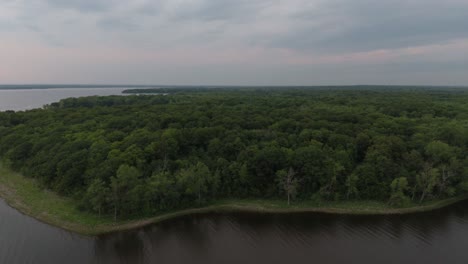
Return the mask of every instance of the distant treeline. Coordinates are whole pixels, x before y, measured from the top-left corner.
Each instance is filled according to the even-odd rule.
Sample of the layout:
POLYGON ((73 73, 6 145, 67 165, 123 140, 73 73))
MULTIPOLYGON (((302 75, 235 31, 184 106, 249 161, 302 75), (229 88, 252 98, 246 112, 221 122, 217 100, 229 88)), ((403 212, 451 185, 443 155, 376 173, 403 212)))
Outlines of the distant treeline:
POLYGON ((372 90, 411 91, 439 91, 443 90, 444 92, 451 91, 455 92, 460 91, 466 91, 468 87, 441 87, 433 86, 435 87, 419 86, 386 86, 382 85, 378 86, 372 85, 356 85, 352 86, 159 86, 151 88, 145 87, 134 88, 125 90, 121 93, 128 94, 166 94, 183 93, 190 92, 188 93, 203 92, 236 92, 243 91, 247 92, 260 91, 264 92, 275 91, 301 91, 305 90, 324 91, 331 91, 366 90, 372 90))
POLYGON ((64 99, 45 108, 21 112, 0 112, 0 154, 4 163, 27 176, 38 180, 43 186, 63 195, 73 197, 84 210, 124 217, 153 214, 162 211, 200 205, 217 199, 232 198, 281 198, 295 200, 380 200, 398 206, 465 194, 468 190, 468 90, 419 89, 313 89, 296 87, 291 89, 231 89, 200 88, 194 90, 178 89, 176 93, 163 96, 113 96, 64 99))

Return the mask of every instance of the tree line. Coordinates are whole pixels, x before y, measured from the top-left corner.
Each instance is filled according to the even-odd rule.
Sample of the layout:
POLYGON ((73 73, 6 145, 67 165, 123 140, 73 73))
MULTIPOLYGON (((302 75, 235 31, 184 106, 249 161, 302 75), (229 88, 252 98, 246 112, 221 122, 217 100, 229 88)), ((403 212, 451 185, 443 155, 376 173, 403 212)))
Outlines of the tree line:
POLYGON ((81 209, 122 218, 200 205, 219 199, 240 198, 284 199, 290 202, 305 200, 377 200, 400 206, 465 194, 468 190, 468 89, 445 90, 441 89, 312 89, 308 88, 274 89, 230 89, 198 89, 195 93, 186 88, 167 95, 140 95, 74 98, 65 99, 38 109, 18 112, 8 111, 0 113, 0 155, 4 163, 28 177, 36 179, 43 187, 75 199, 81 209))

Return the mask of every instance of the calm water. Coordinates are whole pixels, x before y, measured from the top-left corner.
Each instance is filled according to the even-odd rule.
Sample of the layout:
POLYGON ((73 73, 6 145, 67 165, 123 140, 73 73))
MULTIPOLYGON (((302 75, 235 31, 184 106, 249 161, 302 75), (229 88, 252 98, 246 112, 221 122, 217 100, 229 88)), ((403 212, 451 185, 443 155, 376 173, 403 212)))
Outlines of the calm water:
POLYGON ((21 214, 0 201, 0 263, 159 263, 199 263, 208 264, 231 263, 253 264, 270 263, 462 263, 468 263, 468 201, 434 212, 401 216, 342 216, 319 214, 274 215, 242 213, 210 214, 185 217, 159 224, 139 230, 93 238, 83 237, 51 227, 21 214))
POLYGON ((13 90, 0 90, 0 111, 11 110, 24 110, 43 107, 43 105, 58 101, 61 99, 72 97, 77 97, 97 95, 120 95, 122 91, 129 88, 118 87, 120 88, 66 88, 44 89, 35 89, 13 90))
MULTIPOLYGON (((81 236, 46 225, 22 214, 6 205, 4 201, 0 200, 0 264, 32 263, 36 264, 75 263, 201 263, 205 264, 236 263, 248 264, 277 263, 468 263, 468 201, 434 212, 401 216, 344 216, 317 214, 271 215, 242 213, 228 214, 210 214, 186 217, 134 231, 93 238, 81 236)), ((73 89, 23 90, 0 90, 0 110, 21 110, 40 107, 63 98, 81 96, 119 94, 124 88, 79 88, 73 89)))

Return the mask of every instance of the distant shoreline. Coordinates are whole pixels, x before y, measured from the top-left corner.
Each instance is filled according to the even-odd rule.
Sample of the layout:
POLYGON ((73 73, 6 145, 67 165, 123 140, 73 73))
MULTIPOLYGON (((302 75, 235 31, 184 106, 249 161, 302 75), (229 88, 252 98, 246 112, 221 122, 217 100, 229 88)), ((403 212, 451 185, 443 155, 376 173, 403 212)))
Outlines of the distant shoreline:
POLYGON ((151 85, 147 85, 149 86, 143 85, 0 85, 0 90, 39 90, 44 89, 42 90, 53 89, 66 89, 89 88, 131 88, 129 89, 138 88, 145 88, 149 89, 158 87, 159 86, 151 85))
POLYGON ((446 85, 156 85, 122 84, 0 84, 0 90, 13 90, 36 89, 48 89, 71 88, 69 89, 78 88, 118 88, 141 89, 189 89, 212 88, 231 88, 235 89, 252 88, 256 89, 261 88, 270 88, 274 89, 283 88, 287 89, 290 88, 328 88, 326 89, 335 88, 354 88, 371 89, 394 88, 399 89, 403 88, 422 89, 467 89, 468 86, 446 85))
POLYGON ((437 201, 418 206, 403 208, 391 208, 380 202, 325 202, 313 205, 306 202, 300 202, 288 207, 284 201, 254 200, 229 200, 216 202, 205 207, 180 210, 142 219, 114 222, 109 216, 100 218, 96 215, 78 211, 73 201, 67 198, 61 197, 48 191, 41 190, 34 181, 0 166, 0 198, 4 199, 8 205, 24 214, 56 227, 83 235, 94 236, 135 229, 184 216, 198 214, 222 212, 241 212, 282 214, 303 213, 318 213, 352 215, 382 215, 407 214, 431 211, 448 206, 468 198, 464 196, 437 201))

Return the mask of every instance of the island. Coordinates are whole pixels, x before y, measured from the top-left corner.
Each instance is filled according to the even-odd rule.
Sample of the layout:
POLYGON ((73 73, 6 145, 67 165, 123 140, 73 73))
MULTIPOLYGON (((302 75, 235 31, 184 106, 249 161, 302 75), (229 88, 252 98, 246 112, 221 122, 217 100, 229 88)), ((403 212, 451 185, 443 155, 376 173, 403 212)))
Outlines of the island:
POLYGON ((466 198, 468 191, 468 92, 467 88, 421 87, 217 87, 141 89, 126 91, 127 96, 68 98, 39 109, 18 112, 10 111, 0 113, 0 196, 17 209, 40 220, 81 234, 95 235, 138 227, 182 215, 218 211, 245 211, 283 213, 308 212, 358 214, 400 214, 436 209, 466 198), (153 93, 166 96, 146 95, 153 93))

